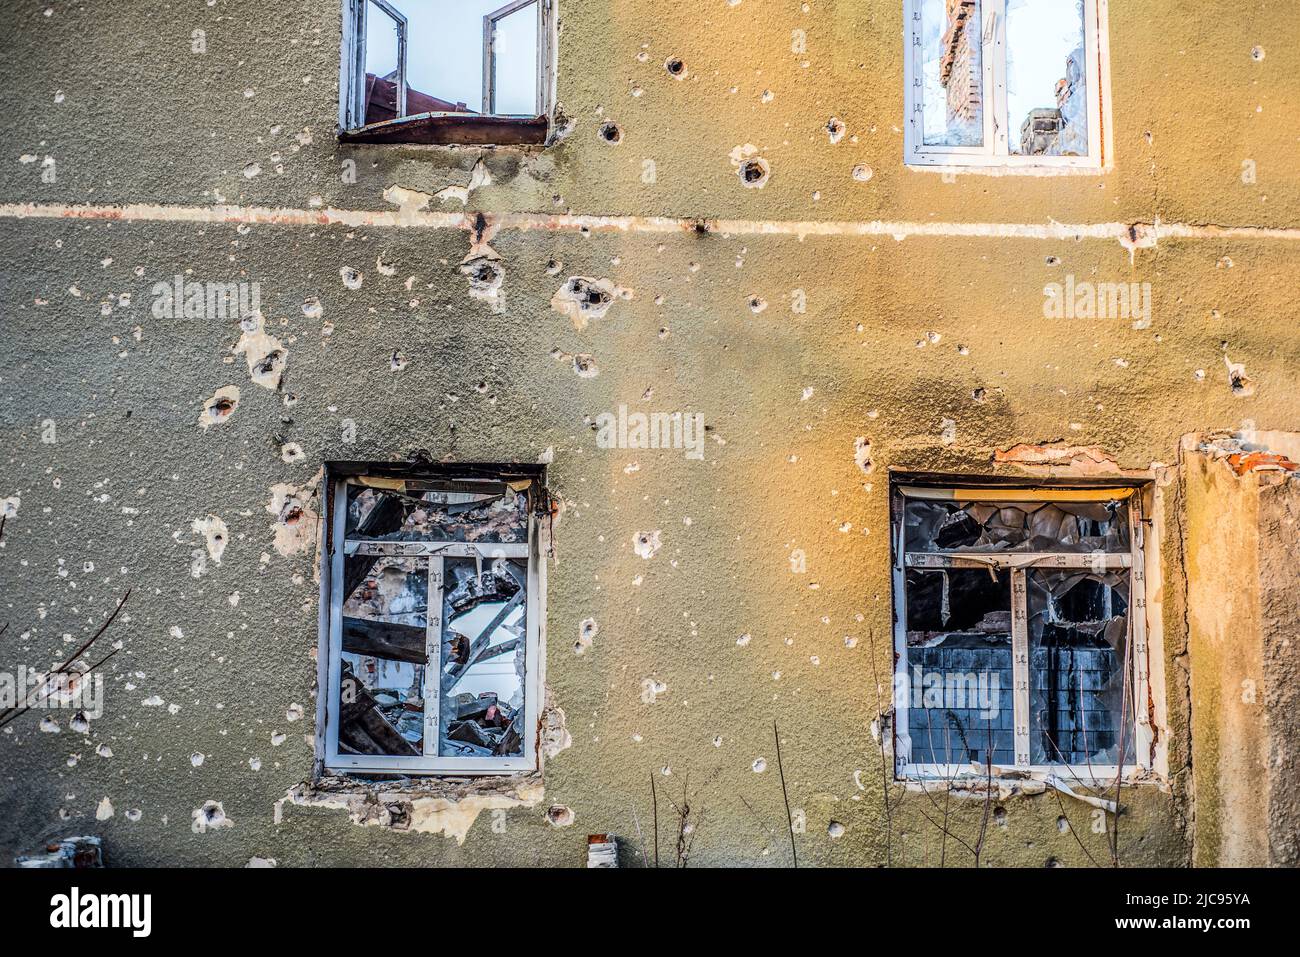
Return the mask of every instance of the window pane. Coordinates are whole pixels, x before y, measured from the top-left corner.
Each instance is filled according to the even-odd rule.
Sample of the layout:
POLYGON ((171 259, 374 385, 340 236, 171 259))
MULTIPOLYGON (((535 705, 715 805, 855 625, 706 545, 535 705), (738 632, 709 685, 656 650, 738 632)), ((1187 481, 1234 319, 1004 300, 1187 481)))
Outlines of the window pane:
POLYGON ((345 559, 342 634, 342 663, 338 712, 340 716, 339 749, 342 754, 421 755, 424 732, 424 683, 428 597, 428 559, 352 557, 345 559))
POLYGON ((538 5, 534 3, 496 21, 493 44, 494 112, 499 115, 537 116, 538 57, 538 5))
POLYGON ((911 764, 982 763, 991 747, 993 764, 1014 765, 1014 719, 1009 572, 965 569, 936 571, 909 569, 906 577, 907 679, 897 689, 908 700, 895 702, 899 709, 907 708, 911 764))
POLYGON ((479 572, 479 563, 472 559, 446 559, 444 569, 442 709, 438 755, 458 757, 522 756, 526 649, 526 562, 498 559, 479 572))
MULTIPOLYGON (((407 20, 407 115, 426 113, 480 113, 484 108, 483 69, 485 20, 508 6, 508 0, 393 0, 392 4, 407 20)), ((494 72, 497 89, 496 114, 536 116, 537 85, 538 5, 533 3, 507 16, 496 18, 497 54, 494 72)), ((397 67, 395 22, 373 3, 368 3, 369 24, 366 48, 366 121, 393 118, 396 100, 395 82, 384 79, 397 67)))
POLYGON ((921 0, 922 104, 923 144, 928 145, 980 146, 983 142, 982 87, 981 4, 976 0, 921 0))
POLYGON ((1112 765, 1120 763, 1121 731, 1125 740, 1123 763, 1134 763, 1131 682, 1126 682, 1129 576, 1127 571, 1096 575, 1072 571, 1031 570, 1027 573, 1030 663, 1030 757, 1033 764, 1112 765))
POLYGON ((1126 501, 1050 502, 964 502, 959 498, 941 501, 908 499, 905 506, 905 547, 908 552, 969 551, 976 552, 1017 551, 1083 553, 1096 552, 1120 553, 1129 551, 1128 506, 1126 501))
POLYGON ((390 120, 398 116, 399 70, 399 24, 382 8, 370 1, 366 9, 367 21, 365 51, 366 113, 365 122, 370 123, 390 120))
POLYGON ((1084 0, 1007 0, 1006 23, 1008 138, 1011 153, 1026 155, 1088 155, 1088 119, 1085 53, 1084 0))

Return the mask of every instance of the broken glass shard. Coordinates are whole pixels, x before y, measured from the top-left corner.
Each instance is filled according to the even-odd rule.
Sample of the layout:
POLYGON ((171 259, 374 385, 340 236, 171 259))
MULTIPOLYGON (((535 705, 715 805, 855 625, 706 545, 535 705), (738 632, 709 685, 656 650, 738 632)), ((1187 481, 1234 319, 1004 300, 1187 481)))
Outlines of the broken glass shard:
POLYGON ((1032 764, 1119 765, 1122 741, 1124 764, 1134 761, 1132 722, 1124 716, 1133 712, 1128 651, 1128 571, 1102 574, 1031 569, 1027 572, 1030 664, 1030 727, 1032 764))
POLYGON ((507 757, 523 755, 525 665, 526 661, 527 565, 523 560, 496 559, 484 568, 473 559, 445 559, 442 662, 442 705, 439 756, 478 757, 507 757))

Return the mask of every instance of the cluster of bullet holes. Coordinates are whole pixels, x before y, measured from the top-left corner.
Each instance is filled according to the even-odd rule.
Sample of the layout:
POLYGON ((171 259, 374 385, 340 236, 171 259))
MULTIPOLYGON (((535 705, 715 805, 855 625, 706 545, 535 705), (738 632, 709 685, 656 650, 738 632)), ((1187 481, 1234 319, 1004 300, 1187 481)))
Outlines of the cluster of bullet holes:
POLYGON ((622 136, 622 132, 620 127, 615 123, 610 121, 603 124, 599 129, 599 135, 602 140, 612 145, 616 145, 621 142, 622 136))
POLYGON ((608 280, 594 280, 587 277, 573 276, 557 294, 557 299, 568 305, 570 309, 576 306, 577 318, 584 326, 587 319, 602 319, 608 311, 614 299, 615 289, 608 280))
POLYGON ((671 75, 679 79, 685 78, 686 73, 686 67, 683 60, 677 57, 670 57, 665 63, 665 69, 671 75))

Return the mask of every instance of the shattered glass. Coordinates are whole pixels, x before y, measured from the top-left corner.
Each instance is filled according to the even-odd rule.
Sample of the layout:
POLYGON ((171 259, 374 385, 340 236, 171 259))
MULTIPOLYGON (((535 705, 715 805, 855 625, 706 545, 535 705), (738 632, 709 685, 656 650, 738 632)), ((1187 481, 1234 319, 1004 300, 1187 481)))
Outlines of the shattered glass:
POLYGON ((1014 765, 1014 713, 1012 668, 1010 572, 1006 570, 967 569, 933 570, 908 569, 906 583, 907 657, 906 701, 898 704, 907 709, 912 764, 984 763, 991 748, 993 764, 1014 765))
POLYGON ((428 559, 384 557, 350 557, 345 560, 345 597, 342 610, 342 675, 338 710, 340 715, 339 748, 343 754, 412 755, 422 754, 424 730, 424 683, 428 602, 428 559))
POLYGON ((468 482, 425 483, 407 482, 399 489, 370 488, 355 484, 348 485, 346 538, 360 541, 447 541, 515 543, 527 541, 528 525, 527 495, 505 483, 495 482, 476 483, 468 482))
POLYGON ((527 567, 523 560, 497 559, 485 567, 473 558, 445 559, 442 648, 442 709, 438 755, 453 757, 507 757, 523 755, 524 692, 526 659, 527 567))
POLYGON ((951 500, 907 499, 905 505, 905 547, 908 552, 1056 552, 1079 553, 1099 552, 1120 553, 1130 551, 1127 501, 1041 502, 964 502, 959 497, 951 500))
POLYGON ((1027 572, 1030 666, 1030 755, 1032 764, 1119 765, 1122 733, 1124 763, 1134 760, 1132 721, 1124 718, 1132 709, 1128 646, 1129 576, 1127 570, 1093 575, 1080 570, 1053 571, 1034 569, 1027 572))

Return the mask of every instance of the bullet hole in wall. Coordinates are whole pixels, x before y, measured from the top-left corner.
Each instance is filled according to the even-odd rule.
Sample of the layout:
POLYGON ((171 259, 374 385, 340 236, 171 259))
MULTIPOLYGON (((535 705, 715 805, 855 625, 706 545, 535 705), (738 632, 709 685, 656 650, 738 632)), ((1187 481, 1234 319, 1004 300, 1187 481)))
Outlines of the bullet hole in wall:
POLYGON ((831 144, 836 144, 843 138, 846 128, 842 120, 836 117, 831 117, 826 124, 826 130, 831 144))
POLYGON ((756 157, 740 164, 738 173, 745 186, 751 188, 760 188, 765 185, 770 173, 770 167, 766 160, 760 157, 756 157))
POLYGON ((679 79, 684 78, 686 74, 686 67, 683 60, 677 57, 670 57, 665 63, 665 68, 669 74, 679 79))
POLYGON ((199 418, 199 425, 205 430, 214 425, 220 424, 230 417, 238 406, 240 399, 240 392, 237 386, 226 386, 216 391, 213 396, 206 400, 199 418))
POLYGON ((616 145, 621 142, 622 136, 621 128, 615 123, 611 121, 603 124, 599 129, 599 135, 602 140, 612 145, 616 145))
POLYGON ((1253 379, 1247 375, 1245 367, 1243 363, 1234 363, 1225 356, 1225 363, 1227 367, 1230 387, 1233 395, 1242 398, 1253 396, 1256 390, 1256 385, 1253 379))

